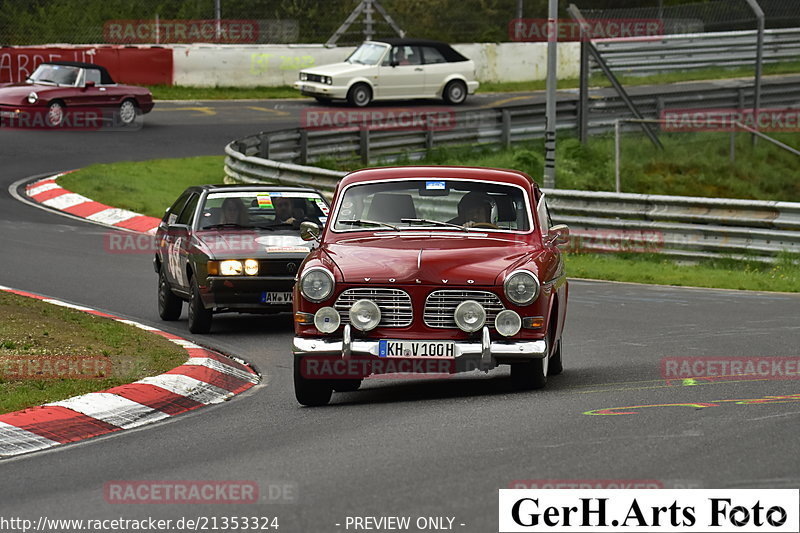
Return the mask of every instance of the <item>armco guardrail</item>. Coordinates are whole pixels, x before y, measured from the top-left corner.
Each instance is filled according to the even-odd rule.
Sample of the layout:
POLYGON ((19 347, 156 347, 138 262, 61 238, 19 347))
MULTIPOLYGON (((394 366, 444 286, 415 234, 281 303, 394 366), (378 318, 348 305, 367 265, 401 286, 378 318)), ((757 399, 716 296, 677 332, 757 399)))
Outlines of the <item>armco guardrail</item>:
MULTIPOLYGON (((586 191, 545 189, 554 223, 568 223, 574 235, 596 235, 591 232, 602 228, 608 240, 625 240, 624 235, 639 232, 658 236, 655 251, 677 256, 693 258, 728 256, 736 258, 749 257, 770 261, 783 250, 800 254, 800 203, 664 196, 586 191)), ((231 181, 248 183, 265 182, 316 187, 330 198, 336 184, 346 173, 293 164, 282 163, 242 154, 228 144, 225 171, 231 181)))
MULTIPOLYGON (((642 75, 699 68, 722 67, 735 67, 755 64, 757 30, 669 35, 658 37, 619 39, 599 39, 592 41, 615 74, 642 75)), ((800 28, 766 30, 764 36, 764 63, 771 63, 796 60, 800 53, 800 28)), ((600 70, 595 64, 592 68, 600 70)))
MULTIPOLYGON (((322 157, 343 160, 360 159, 363 163, 388 162, 401 157, 418 159, 437 146, 472 145, 501 147, 544 136, 544 102, 531 105, 457 112, 452 130, 438 131, 371 131, 354 128, 336 131, 311 131, 299 129, 260 133, 233 142, 226 146, 225 171, 230 181, 251 183, 266 181, 314 187, 330 194, 344 173, 307 166, 322 157)), ((549 204, 555 221, 569 224, 573 231, 601 229, 661 232, 664 252, 688 257, 753 256, 770 260, 783 250, 800 253, 800 203, 768 202, 577 191, 548 190, 549 204)), ((639 87, 631 98, 650 104, 652 109, 705 107, 746 107, 752 99, 752 91, 742 79, 680 85, 681 93, 672 88, 668 94, 639 87)), ((766 107, 800 107, 800 75, 765 80, 762 104, 766 107)), ((609 91, 592 100, 589 130, 596 133, 609 129, 614 119, 631 117, 627 107, 609 91)), ((577 101, 569 96, 559 102, 558 129, 574 129, 577 121, 577 101)))

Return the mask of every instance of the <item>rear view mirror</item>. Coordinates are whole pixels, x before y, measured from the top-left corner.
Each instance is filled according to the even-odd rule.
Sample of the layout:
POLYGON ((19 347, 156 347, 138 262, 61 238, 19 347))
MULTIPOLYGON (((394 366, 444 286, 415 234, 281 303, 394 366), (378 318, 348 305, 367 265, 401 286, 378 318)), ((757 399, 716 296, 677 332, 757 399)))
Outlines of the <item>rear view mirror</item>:
POLYGON ((568 226, 563 224, 558 224, 560 225, 555 225, 550 228, 550 242, 555 244, 557 246, 568 244, 570 240, 569 235, 569 230, 568 226))
POLYGON ((319 241, 319 236, 321 232, 320 226, 312 222, 308 221, 305 221, 300 224, 300 234, 301 238, 305 241, 319 241))

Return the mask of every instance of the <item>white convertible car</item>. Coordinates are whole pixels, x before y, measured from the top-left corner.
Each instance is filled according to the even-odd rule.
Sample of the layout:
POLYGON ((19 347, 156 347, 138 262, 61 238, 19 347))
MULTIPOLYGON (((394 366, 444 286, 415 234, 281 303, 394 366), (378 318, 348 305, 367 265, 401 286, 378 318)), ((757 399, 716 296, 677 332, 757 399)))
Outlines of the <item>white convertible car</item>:
POLYGON ((322 103, 329 103, 334 100, 345 100, 353 106, 364 107, 374 100, 393 100, 423 98, 442 98, 449 104, 460 104, 478 88, 479 82, 475 80, 475 66, 473 61, 465 57, 448 45, 437 41, 399 38, 365 41, 343 62, 302 70, 294 87, 306 95, 312 96, 322 103))

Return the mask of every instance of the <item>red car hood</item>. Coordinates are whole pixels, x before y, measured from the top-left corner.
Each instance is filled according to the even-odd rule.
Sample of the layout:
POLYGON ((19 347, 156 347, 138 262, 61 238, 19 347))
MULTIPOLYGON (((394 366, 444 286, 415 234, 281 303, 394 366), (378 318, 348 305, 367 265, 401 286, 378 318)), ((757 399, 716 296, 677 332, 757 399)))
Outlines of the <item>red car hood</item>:
POLYGON ((15 83, 11 84, 0 84, 0 103, 14 105, 18 105, 23 103, 27 103, 27 97, 32 92, 42 93, 42 92, 53 88, 53 87, 24 83, 15 83))
POLYGON ((416 284, 493 286, 500 273, 529 256, 533 248, 528 244, 499 239, 460 234, 456 237, 437 237, 429 234, 424 237, 378 237, 362 238, 324 245, 323 249, 340 269, 346 283, 405 283, 416 284))

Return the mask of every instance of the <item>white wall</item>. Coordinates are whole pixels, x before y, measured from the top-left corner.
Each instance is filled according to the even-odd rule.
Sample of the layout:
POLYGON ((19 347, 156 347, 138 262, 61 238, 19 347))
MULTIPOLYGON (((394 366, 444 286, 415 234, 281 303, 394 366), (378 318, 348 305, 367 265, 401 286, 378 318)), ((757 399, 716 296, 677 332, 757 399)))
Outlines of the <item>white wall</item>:
MULTIPOLYGON (((185 86, 273 86, 290 85, 296 80, 300 69, 341 61, 351 53, 354 47, 341 47, 327 48, 322 45, 221 45, 198 44, 194 45, 173 45, 174 84, 185 86)), ((546 76, 546 55, 547 43, 482 43, 453 45, 457 50, 474 61, 479 81, 514 81, 543 80, 546 76)), ((570 42, 558 44, 559 54, 558 78, 576 78, 579 73, 579 43, 570 42)))

